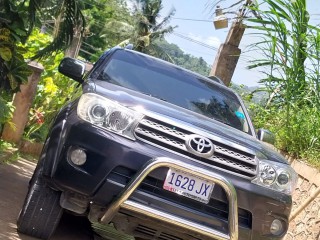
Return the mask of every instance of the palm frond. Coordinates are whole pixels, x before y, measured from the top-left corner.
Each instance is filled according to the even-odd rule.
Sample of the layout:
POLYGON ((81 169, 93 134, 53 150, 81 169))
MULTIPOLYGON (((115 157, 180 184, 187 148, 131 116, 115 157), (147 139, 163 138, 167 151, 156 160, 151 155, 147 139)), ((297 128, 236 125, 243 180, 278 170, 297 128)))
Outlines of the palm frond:
POLYGON ((62 21, 60 25, 58 33, 54 39, 53 39, 52 43, 37 53, 32 59, 44 57, 60 49, 65 49, 71 42, 76 31, 80 30, 81 34, 83 33, 85 25, 85 20, 82 14, 78 4, 77 0, 64 0, 60 10, 59 10, 62 15, 61 17, 62 21))
POLYGON ((167 25, 171 19, 174 15, 176 10, 175 8, 171 8, 171 9, 167 15, 168 16, 164 17, 162 21, 156 25, 153 29, 155 31, 157 31, 167 25))
POLYGON ((34 27, 34 25, 36 21, 36 14, 41 11, 41 6, 45 0, 30 0, 29 3, 28 9, 29 17, 28 21, 29 25, 27 31, 27 32, 28 37, 31 33, 34 27))
POLYGON ((171 26, 169 27, 168 27, 164 29, 162 29, 158 31, 153 32, 150 34, 150 38, 153 39, 159 39, 163 38, 166 34, 172 33, 174 29, 175 28, 171 26))

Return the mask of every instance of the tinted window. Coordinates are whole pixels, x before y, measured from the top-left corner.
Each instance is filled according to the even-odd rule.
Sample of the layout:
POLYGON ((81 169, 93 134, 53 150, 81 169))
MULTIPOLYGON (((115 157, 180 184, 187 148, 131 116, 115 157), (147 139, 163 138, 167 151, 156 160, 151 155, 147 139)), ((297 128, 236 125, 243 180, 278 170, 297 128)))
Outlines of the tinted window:
POLYGON ((121 86, 155 97, 179 106, 201 114, 227 124, 245 132, 249 132, 249 127, 240 103, 237 98, 233 93, 228 91, 219 85, 184 70, 168 63, 151 58, 132 52, 117 50, 114 54, 111 59, 98 76, 98 80, 103 80, 121 86))

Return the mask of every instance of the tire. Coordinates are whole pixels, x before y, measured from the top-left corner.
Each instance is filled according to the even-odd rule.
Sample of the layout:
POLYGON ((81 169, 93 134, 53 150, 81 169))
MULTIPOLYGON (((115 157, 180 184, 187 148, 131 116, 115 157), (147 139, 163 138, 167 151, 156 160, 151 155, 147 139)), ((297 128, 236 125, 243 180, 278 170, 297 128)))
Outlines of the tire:
POLYGON ((62 216, 63 210, 59 204, 60 198, 61 193, 53 190, 46 184, 40 176, 36 176, 31 183, 25 200, 22 208, 18 217, 17 227, 18 232, 35 237, 43 239, 49 239, 56 229, 62 216))

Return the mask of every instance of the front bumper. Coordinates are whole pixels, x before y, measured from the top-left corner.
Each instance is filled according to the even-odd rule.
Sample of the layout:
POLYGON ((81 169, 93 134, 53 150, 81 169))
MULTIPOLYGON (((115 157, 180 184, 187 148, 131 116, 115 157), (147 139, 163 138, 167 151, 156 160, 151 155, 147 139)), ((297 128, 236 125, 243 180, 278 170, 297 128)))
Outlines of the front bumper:
MULTIPOLYGON (((139 141, 133 141, 105 131, 86 122, 80 121, 75 114, 70 114, 63 126, 63 130, 59 129, 60 122, 55 123, 54 131, 60 131, 64 134, 51 133, 51 136, 60 136, 59 139, 50 139, 53 144, 49 144, 47 152, 48 157, 52 156, 51 161, 53 165, 50 172, 47 172, 49 180, 54 187, 64 192, 72 192, 84 197, 88 202, 92 202, 91 206, 98 206, 102 208, 110 205, 137 172, 151 159, 165 157, 177 160, 195 168, 203 169, 202 165, 193 161, 139 141), (72 147, 79 147, 86 150, 88 158, 87 162, 82 166, 75 166, 68 159, 68 151, 72 147)), ((132 194, 132 199, 143 204, 156 206, 159 211, 167 210, 182 218, 195 222, 199 222, 203 225, 209 226, 224 234, 229 234, 228 228, 230 224, 228 217, 230 213, 228 195, 222 186, 215 186, 211 199, 208 205, 197 202, 175 194, 162 189, 162 184, 167 172, 167 167, 160 167, 151 172, 139 188, 132 194)), ((291 197, 253 184, 248 180, 218 170, 205 167, 207 172, 213 172, 215 176, 221 176, 233 185, 237 192, 239 219, 239 239, 262 239, 281 239, 283 235, 277 237, 270 234, 270 224, 275 219, 280 219, 286 229, 288 224, 288 218, 291 208, 291 197)))
POLYGON ((179 161, 162 157, 147 162, 139 172, 132 178, 130 182, 117 197, 108 207, 106 211, 101 218, 101 222, 108 224, 119 210, 120 207, 131 211, 139 213, 143 212, 143 214, 162 221, 174 226, 193 231, 197 234, 206 236, 212 239, 223 240, 238 240, 238 218, 237 197, 236 192, 232 184, 225 178, 210 171, 179 161), (168 212, 160 211, 156 209, 128 199, 148 175, 154 170, 162 167, 169 167, 193 174, 220 185, 223 189, 226 192, 229 204, 229 213, 228 217, 229 227, 228 234, 207 227, 202 225, 177 216, 168 212))

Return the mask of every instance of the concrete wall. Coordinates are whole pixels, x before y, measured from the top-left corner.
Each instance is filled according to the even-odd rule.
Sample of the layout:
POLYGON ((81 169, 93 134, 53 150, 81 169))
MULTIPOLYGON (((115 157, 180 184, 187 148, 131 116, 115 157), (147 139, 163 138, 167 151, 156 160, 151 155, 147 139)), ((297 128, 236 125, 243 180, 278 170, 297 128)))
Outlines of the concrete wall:
MULTIPOLYGON (((320 240, 320 194, 315 199, 294 218, 290 223, 289 229, 285 239, 288 240, 320 240)), ((293 212, 307 200, 320 186, 320 172, 304 163, 296 160, 291 163, 292 167, 296 170, 299 175, 299 178, 297 186, 293 196, 294 203, 293 206, 293 212)))

